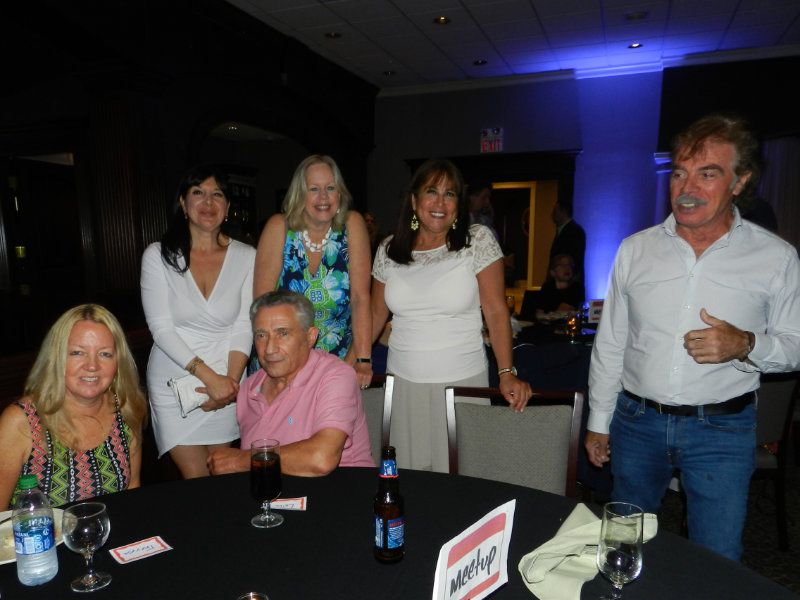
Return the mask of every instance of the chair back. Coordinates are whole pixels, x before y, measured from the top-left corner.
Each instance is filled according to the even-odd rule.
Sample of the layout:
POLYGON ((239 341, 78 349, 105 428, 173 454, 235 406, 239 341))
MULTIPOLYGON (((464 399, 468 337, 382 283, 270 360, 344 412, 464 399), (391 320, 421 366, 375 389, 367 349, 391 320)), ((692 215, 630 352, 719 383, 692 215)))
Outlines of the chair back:
POLYGON ((450 472, 517 484, 562 495, 577 497, 576 484, 584 394, 579 391, 551 391, 535 390, 527 406, 522 413, 513 412, 506 406, 481 405, 458 401, 462 398, 484 398, 489 400, 502 398, 499 389, 493 388, 447 387, 445 392, 450 472))
POLYGON ((389 436, 391 421, 392 399, 394 379, 393 375, 374 374, 370 385, 366 390, 362 390, 362 398, 370 439, 373 458, 379 459, 382 447, 389 444, 389 436))

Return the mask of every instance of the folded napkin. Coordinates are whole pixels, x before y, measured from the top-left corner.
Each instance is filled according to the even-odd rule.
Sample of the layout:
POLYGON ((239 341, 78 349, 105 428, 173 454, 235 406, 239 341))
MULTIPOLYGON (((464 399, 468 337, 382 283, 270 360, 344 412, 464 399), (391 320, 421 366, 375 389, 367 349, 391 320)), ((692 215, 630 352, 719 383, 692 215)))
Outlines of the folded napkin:
MULTIPOLYGON (((577 505, 553 538, 522 558, 518 567, 526 586, 539 600, 579 600, 583 582, 593 579, 598 572, 596 561, 597 546, 600 534, 601 520, 582 503, 577 505)), ((657 518, 655 514, 645 512, 643 536, 645 542, 653 538, 657 532, 657 518)))

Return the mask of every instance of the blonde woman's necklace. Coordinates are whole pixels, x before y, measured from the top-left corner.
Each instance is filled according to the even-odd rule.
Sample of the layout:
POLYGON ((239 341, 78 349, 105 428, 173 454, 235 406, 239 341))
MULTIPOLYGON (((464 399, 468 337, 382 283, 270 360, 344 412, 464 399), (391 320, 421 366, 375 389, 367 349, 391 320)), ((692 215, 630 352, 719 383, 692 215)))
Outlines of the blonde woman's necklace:
POLYGON ((308 230, 303 230, 301 235, 302 235, 303 242, 308 251, 316 253, 323 251, 329 240, 332 229, 330 226, 323 238, 319 243, 312 242, 308 233, 308 230))

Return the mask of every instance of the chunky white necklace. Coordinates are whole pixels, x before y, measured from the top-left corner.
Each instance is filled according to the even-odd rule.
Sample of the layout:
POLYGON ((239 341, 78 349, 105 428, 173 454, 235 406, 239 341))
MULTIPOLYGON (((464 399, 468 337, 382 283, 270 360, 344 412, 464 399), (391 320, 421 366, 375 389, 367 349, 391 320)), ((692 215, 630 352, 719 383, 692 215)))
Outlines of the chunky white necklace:
POLYGON ((321 241, 317 243, 312 242, 310 238, 307 230, 303 230, 301 235, 305 246, 311 252, 317 253, 323 251, 329 240, 332 229, 331 230, 330 226, 328 230, 321 241))

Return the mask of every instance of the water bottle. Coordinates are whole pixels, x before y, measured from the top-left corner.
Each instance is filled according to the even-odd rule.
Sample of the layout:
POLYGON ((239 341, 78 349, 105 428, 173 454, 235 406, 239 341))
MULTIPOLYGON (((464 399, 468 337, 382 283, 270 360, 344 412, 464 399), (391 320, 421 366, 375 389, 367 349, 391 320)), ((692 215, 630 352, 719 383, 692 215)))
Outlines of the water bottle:
POLYGON ((21 476, 19 483, 19 494, 13 508, 12 517, 18 579, 22 584, 30 586, 42 584, 52 579, 58 570, 53 512, 46 496, 39 490, 37 475, 30 474, 21 476))

